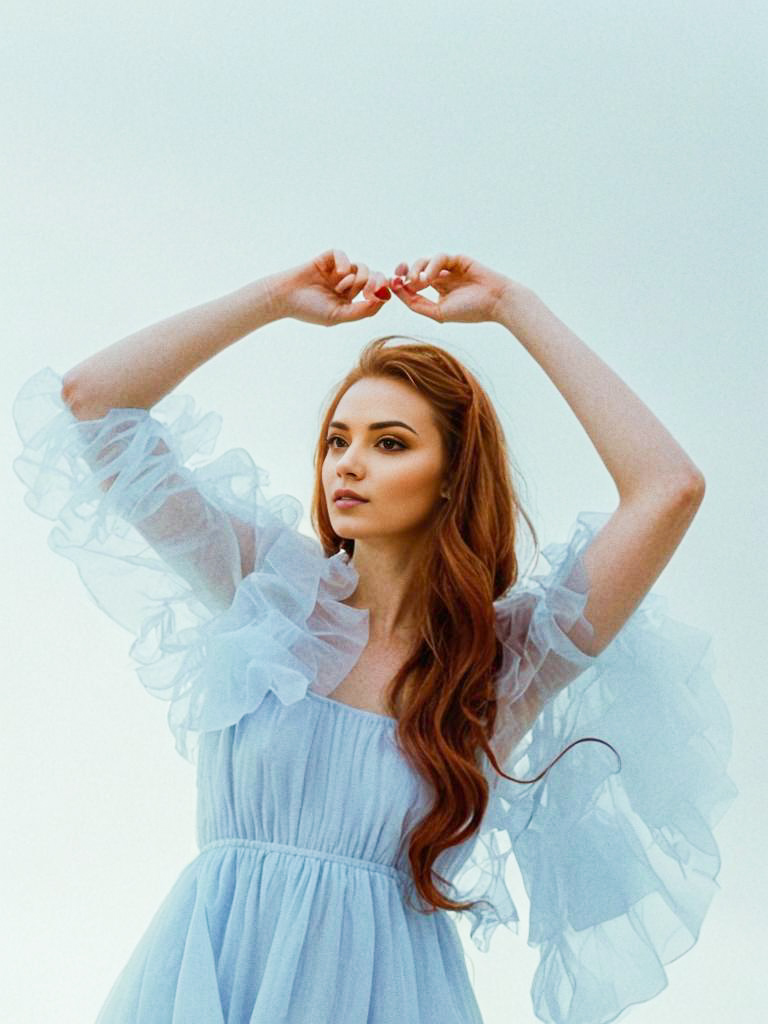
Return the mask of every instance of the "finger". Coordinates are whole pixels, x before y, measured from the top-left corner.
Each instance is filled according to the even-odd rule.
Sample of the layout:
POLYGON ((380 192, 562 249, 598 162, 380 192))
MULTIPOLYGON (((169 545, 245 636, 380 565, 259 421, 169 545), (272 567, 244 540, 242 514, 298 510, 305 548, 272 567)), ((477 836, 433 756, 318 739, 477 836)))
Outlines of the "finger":
POLYGON ((362 264, 351 264, 351 269, 337 284, 333 290, 340 294, 346 292, 346 297, 351 299, 356 295, 365 284, 368 277, 368 269, 366 265, 362 264))
POLYGON ((424 282, 428 283, 435 279, 443 270, 447 270, 456 266, 456 262, 455 258, 446 253, 438 253, 430 259, 420 273, 419 277, 424 282))
POLYGON ((316 263, 322 271, 329 274, 334 272, 335 268, 334 250, 329 249, 322 252, 317 258, 316 263))
POLYGON ((347 288, 345 292, 345 297, 350 301, 359 294, 369 280, 370 272, 366 264, 358 264, 354 280, 351 287, 347 288))
POLYGON ((440 310, 438 304, 418 294, 414 287, 405 283, 397 284, 402 279, 396 278, 393 282, 393 292, 413 311, 426 316, 441 323, 440 310))
POLYGON ((351 272, 356 272, 357 268, 357 264, 352 264, 344 251, 339 249, 333 249, 332 251, 335 269, 337 273, 341 275, 342 278, 351 272))
POLYGON ((392 288, 392 283, 396 277, 403 280, 407 277, 408 265, 406 262, 401 262, 397 264, 392 276, 388 279, 387 284, 388 288, 392 288))
POLYGON ((355 321, 375 315, 387 302, 374 296, 373 298, 362 301, 343 304, 334 312, 334 319, 339 322, 350 322, 355 321))
POLYGON ((337 283, 334 288, 334 291, 340 294, 346 291, 354 282, 356 278, 356 273, 350 272, 337 283))
POLYGON ((380 303, 389 299, 391 294, 386 277, 380 272, 370 272, 366 264, 360 264, 357 274, 350 274, 338 284, 334 290, 341 295, 350 304, 361 291, 366 302, 380 303), (386 293, 378 296, 374 293, 386 288, 386 293))
POLYGON ((407 278, 411 285, 415 288, 419 287, 419 276, 421 272, 427 265, 429 261, 429 258, 419 258, 412 263, 407 274, 407 278))
POLYGON ((363 295, 366 301, 375 297, 385 302, 390 296, 390 291, 386 277, 380 272, 374 272, 369 278, 363 290, 363 295))

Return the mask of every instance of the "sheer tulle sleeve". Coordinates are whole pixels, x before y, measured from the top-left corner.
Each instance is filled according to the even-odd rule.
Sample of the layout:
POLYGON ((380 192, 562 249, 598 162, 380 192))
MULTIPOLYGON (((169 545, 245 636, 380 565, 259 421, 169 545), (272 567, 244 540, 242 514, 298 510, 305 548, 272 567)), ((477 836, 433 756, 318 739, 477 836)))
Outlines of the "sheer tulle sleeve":
POLYGON ((152 695, 171 701, 168 718, 180 752, 192 761, 197 739, 190 732, 221 728, 256 707, 269 687, 286 703, 296 700, 323 667, 323 679, 332 688, 339 672, 349 668, 367 639, 367 623, 357 610, 334 603, 354 590, 354 571, 338 558, 326 559, 318 542, 296 531, 303 512, 300 502, 289 494, 267 499, 261 488, 269 480, 244 449, 233 449, 210 459, 222 423, 219 414, 198 412, 190 395, 170 394, 151 409, 114 408, 98 420, 78 420, 61 397, 62 378, 48 366, 27 380, 14 401, 13 414, 23 448, 12 466, 26 487, 25 502, 31 510, 55 523, 48 537, 49 548, 74 562, 91 597, 105 613, 136 636, 130 650, 142 682, 152 695), (307 621, 319 597, 318 616, 337 608, 333 621, 309 631, 307 621))
POLYGON ((652 590, 610 644, 596 658, 583 653, 593 629, 583 615, 590 585, 581 555, 609 515, 582 512, 566 542, 544 548, 550 572, 524 581, 497 603, 497 630, 506 652, 499 678, 500 717, 493 745, 503 771, 521 780, 536 777, 572 740, 597 736, 617 749, 621 762, 605 744, 581 743, 569 750, 539 781, 525 786, 500 777, 487 762, 491 799, 477 841, 452 876, 451 898, 483 901, 469 914, 472 941, 485 951, 498 924, 517 930, 518 914, 504 878, 507 859, 514 852, 530 902, 528 944, 539 948, 540 962, 533 981, 532 1000, 537 1018, 553 1024, 606 1024, 632 1004, 650 999, 668 984, 664 967, 694 946, 717 884, 720 859, 713 828, 738 793, 726 770, 731 748, 731 719, 714 682, 710 636, 669 616, 666 599, 652 590), (526 713, 515 720, 515 707, 526 705, 526 713))

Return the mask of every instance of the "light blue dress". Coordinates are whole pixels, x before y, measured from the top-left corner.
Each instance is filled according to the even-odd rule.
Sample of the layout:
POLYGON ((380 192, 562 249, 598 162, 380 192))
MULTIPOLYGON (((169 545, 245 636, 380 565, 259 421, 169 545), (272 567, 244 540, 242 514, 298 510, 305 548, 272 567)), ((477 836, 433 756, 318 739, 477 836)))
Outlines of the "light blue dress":
MULTIPOLYGON (((369 611, 344 605, 358 578, 344 551, 325 558, 319 542, 298 532, 302 506, 293 496, 265 497, 266 475, 241 448, 211 458, 222 418, 198 412, 191 397, 174 392, 148 410, 115 408, 100 420, 78 421, 61 399, 61 377, 47 366, 23 384, 12 409, 24 451, 13 461, 31 510, 54 521, 48 545, 73 561, 95 602, 136 637, 130 647, 142 685, 169 704, 168 718, 178 751, 197 766, 199 853, 181 872, 108 994, 96 1024, 482 1024, 453 912, 423 913, 408 870, 408 833, 430 806, 430 794, 399 748, 395 719, 342 703, 331 696, 367 645, 369 611)), ((547 573, 522 579, 494 605, 505 660, 498 675, 499 721, 493 749, 506 751, 505 772, 531 779, 573 739, 595 735, 614 745, 622 761, 600 743, 577 744, 534 785, 520 785, 499 777, 481 754, 492 792, 481 830, 470 840, 441 854, 434 868, 452 899, 485 901, 468 915, 473 944, 485 951, 499 923, 517 932, 518 914, 504 879, 507 858, 515 855, 530 899, 529 941, 541 954, 531 989, 534 1013, 552 1024, 607 1024, 632 1004, 650 999, 667 985, 665 966, 694 946, 715 889, 720 860, 712 829, 737 793, 727 771, 731 740, 729 716, 713 682, 710 636, 667 615, 665 599, 652 591, 601 655, 591 658, 578 646, 592 631, 582 614, 589 586, 581 555, 609 515, 582 512, 565 543, 546 546, 547 573), (536 694, 541 710, 527 734, 515 734, 515 698, 536 694)), ((511 985, 519 970, 513 963, 498 983, 511 985)))

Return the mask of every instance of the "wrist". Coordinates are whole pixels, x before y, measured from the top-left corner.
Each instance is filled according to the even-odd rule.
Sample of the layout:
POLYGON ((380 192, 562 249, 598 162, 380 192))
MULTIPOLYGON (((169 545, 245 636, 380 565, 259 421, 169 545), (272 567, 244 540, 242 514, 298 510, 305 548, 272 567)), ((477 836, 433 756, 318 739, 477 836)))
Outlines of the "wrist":
POLYGON ((217 300, 227 315, 234 317, 237 323, 242 329, 238 337, 248 334, 284 316, 280 303, 280 293, 274 280, 275 274, 255 279, 217 300))
POLYGON ((267 305, 271 319, 275 320, 293 318, 290 301, 295 289, 295 282, 290 271, 280 271, 267 276, 262 281, 267 299, 267 305))
POLYGON ((529 288, 509 278, 503 288, 495 304, 493 319, 513 332, 522 313, 536 301, 536 294, 529 288))

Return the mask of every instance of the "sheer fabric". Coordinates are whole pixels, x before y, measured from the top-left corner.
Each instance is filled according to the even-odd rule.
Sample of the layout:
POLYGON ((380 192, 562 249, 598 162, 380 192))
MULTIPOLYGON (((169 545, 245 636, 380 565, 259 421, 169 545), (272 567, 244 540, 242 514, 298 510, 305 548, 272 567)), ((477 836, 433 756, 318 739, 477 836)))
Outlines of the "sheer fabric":
MULTIPOLYGON (((211 458, 222 419, 198 412, 190 396, 172 394, 149 410, 113 408, 100 420, 78 421, 61 399, 61 378, 48 366, 24 383, 12 410, 24 449, 14 462, 29 508, 54 522, 48 545, 73 562, 94 602, 135 637, 130 648, 141 684, 169 704, 168 719, 179 753, 197 764, 199 856, 184 869, 110 993, 98 1021, 266 1022, 309 1019, 354 1022, 481 1022, 452 913, 424 915, 409 909, 408 834, 428 806, 429 794, 398 749, 395 720, 327 699, 359 658, 368 640, 368 612, 341 603, 357 587, 357 573, 342 551, 326 559, 318 542, 298 532, 302 505, 290 495, 266 496, 267 475, 242 448, 211 458)), ((573 739, 594 735, 614 744, 622 760, 599 744, 578 744, 538 782, 526 787, 499 777, 486 761, 491 797, 480 832, 434 864, 454 899, 482 901, 468 916, 473 944, 486 951, 499 923, 516 930, 519 916, 504 878, 509 855, 518 861, 530 901, 529 940, 541 953, 531 992, 535 1014, 553 1024, 608 1024, 627 1006, 653 997, 668 982, 664 966, 693 946, 717 884, 719 853, 712 829, 737 793, 726 771, 731 740, 729 715, 714 683, 710 636, 669 616, 665 599, 652 591, 609 646, 595 658, 584 653, 592 628, 583 615, 590 584, 581 555, 609 516, 582 511, 566 542, 543 549, 550 570, 522 580, 494 605, 504 658, 497 682, 501 708, 493 745, 507 774, 533 777, 573 739), (520 708, 539 709, 529 729, 520 708)))

